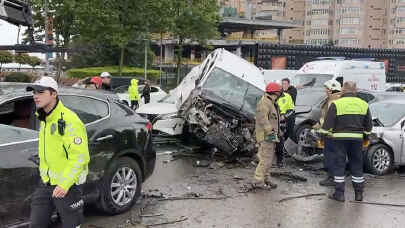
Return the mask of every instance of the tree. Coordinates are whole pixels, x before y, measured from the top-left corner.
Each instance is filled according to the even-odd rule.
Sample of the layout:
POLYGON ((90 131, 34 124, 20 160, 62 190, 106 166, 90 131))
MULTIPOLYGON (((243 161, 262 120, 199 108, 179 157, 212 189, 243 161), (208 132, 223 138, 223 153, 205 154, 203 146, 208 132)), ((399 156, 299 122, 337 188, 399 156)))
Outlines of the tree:
POLYGON ((2 65, 4 64, 11 63, 13 60, 13 54, 11 52, 7 51, 0 51, 0 73, 2 69, 2 65))
POLYGON ((35 56, 29 56, 28 59, 28 64, 32 67, 32 71, 33 71, 35 67, 41 64, 41 59, 35 56))
POLYGON ((26 53, 19 53, 15 55, 15 62, 19 64, 19 71, 20 69, 22 64, 29 64, 30 58, 30 56, 26 53))
POLYGON ((147 37, 148 20, 147 15, 148 11, 146 1, 140 0, 118 0, 114 1, 94 0, 82 0, 77 3, 80 5, 78 14, 79 22, 79 30, 82 38, 86 40, 100 41, 107 42, 109 45, 118 47, 120 51, 119 66, 120 64, 120 75, 121 75, 125 52, 128 45, 131 41, 147 37))
POLYGON ((180 81, 180 67, 182 60, 182 56, 184 43, 188 40, 191 41, 196 41, 200 43, 200 45, 206 45, 208 39, 212 39, 218 36, 218 24, 220 20, 218 8, 217 4, 217 0, 172 0, 174 13, 173 17, 174 21, 173 26, 170 31, 178 43, 176 52, 177 60, 177 85, 180 81))

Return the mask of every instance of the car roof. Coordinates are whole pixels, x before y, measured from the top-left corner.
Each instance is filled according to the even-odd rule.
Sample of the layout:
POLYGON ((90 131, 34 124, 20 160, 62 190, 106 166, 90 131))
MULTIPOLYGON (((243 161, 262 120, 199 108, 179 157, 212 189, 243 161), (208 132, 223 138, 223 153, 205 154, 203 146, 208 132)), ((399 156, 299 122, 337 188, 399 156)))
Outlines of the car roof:
MULTIPOLYGON (((27 92, 26 89, 27 86, 31 85, 31 83, 27 83, 5 82, 0 82, 0 102, 1 104, 4 100, 8 100, 16 97, 27 96, 32 95, 32 92, 27 92)), ((111 100, 119 100, 116 94, 105 90, 95 90, 78 88, 70 87, 63 87, 63 86, 59 88, 59 94, 64 95, 70 94, 79 95, 90 96, 102 100, 106 101, 111 100)))

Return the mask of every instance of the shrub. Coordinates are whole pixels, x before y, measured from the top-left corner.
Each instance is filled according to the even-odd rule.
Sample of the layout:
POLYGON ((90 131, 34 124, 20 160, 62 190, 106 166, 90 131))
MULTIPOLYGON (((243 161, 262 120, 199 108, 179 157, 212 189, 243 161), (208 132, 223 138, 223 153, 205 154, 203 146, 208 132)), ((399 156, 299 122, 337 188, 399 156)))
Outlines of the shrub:
MULTIPOLYGON (((119 74, 119 67, 117 66, 107 66, 105 67, 100 67, 78 68, 74 68, 67 71, 67 76, 71 78, 82 78, 95 76, 99 75, 103 72, 108 72, 113 76, 118 76, 119 74)), ((122 76, 133 76, 142 77, 144 74, 144 69, 142 68, 130 67, 123 67, 122 74, 122 76)), ((159 71, 157 70, 147 70, 147 76, 149 80, 151 80, 155 81, 159 79, 159 71)))
POLYGON ((7 82, 24 82, 28 83, 31 82, 31 76, 29 74, 21 72, 13 72, 11 73, 6 75, 4 81, 7 82))

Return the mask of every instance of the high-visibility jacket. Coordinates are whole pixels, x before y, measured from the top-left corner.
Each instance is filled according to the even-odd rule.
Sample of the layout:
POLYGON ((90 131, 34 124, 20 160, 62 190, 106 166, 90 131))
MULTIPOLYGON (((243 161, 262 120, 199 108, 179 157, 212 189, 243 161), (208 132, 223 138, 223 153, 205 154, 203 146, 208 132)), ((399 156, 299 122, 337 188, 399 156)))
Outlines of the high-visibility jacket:
POLYGON ((338 99, 342 96, 342 94, 341 92, 337 92, 330 95, 328 97, 321 105, 321 116, 318 123, 313 126, 313 128, 319 130, 323 124, 328 111, 330 106, 333 102, 334 101, 338 99))
POLYGON ((86 128, 76 114, 64 106, 60 100, 57 105, 48 115, 41 109, 37 112, 38 117, 41 121, 39 135, 39 155, 40 163, 39 168, 42 181, 51 185, 56 185, 67 191, 74 184, 84 184, 88 173, 88 164, 90 160, 86 128), (64 122, 65 128, 61 122, 64 122), (60 123, 58 127, 58 122, 60 123))
POLYGON ((372 119, 368 105, 368 103, 352 94, 347 93, 340 98, 334 101, 331 105, 329 109, 323 125, 320 131, 325 134, 331 136, 336 139, 354 139, 363 140, 363 136, 364 134, 368 135, 371 134, 372 126, 372 119))
POLYGON ((294 110, 295 106, 291 96, 287 93, 285 92, 278 98, 277 103, 277 104, 280 110, 280 114, 285 114, 290 110, 294 110))
POLYGON ((137 79, 133 79, 132 78, 131 83, 128 89, 129 97, 129 98, 131 101, 135 101, 139 100, 138 82, 138 80, 137 79))

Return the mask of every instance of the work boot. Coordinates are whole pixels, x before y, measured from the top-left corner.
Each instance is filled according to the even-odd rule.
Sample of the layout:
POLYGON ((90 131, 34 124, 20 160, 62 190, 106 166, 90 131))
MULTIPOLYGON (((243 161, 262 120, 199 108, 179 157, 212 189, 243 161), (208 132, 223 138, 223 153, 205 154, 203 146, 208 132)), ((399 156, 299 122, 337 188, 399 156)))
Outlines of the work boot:
POLYGON ((268 179, 267 177, 264 182, 266 182, 264 183, 272 189, 276 189, 277 188, 277 184, 273 183, 275 182, 270 181, 269 177, 268 179))
POLYGON ((334 181, 334 177, 330 176, 326 177, 323 181, 322 179, 319 183, 319 185, 324 186, 334 186, 337 184, 334 181))
POLYGON ((335 191, 334 194, 330 195, 329 194, 329 198, 340 202, 344 202, 345 201, 344 192, 345 187, 345 183, 344 182, 342 183, 336 183, 335 187, 335 191))
POLYGON ((362 183, 358 183, 352 182, 355 193, 355 201, 363 201, 363 196, 364 182, 362 183))
POLYGON ((252 181, 252 189, 258 189, 271 190, 271 187, 269 186, 263 181, 255 179, 256 180, 252 181))

